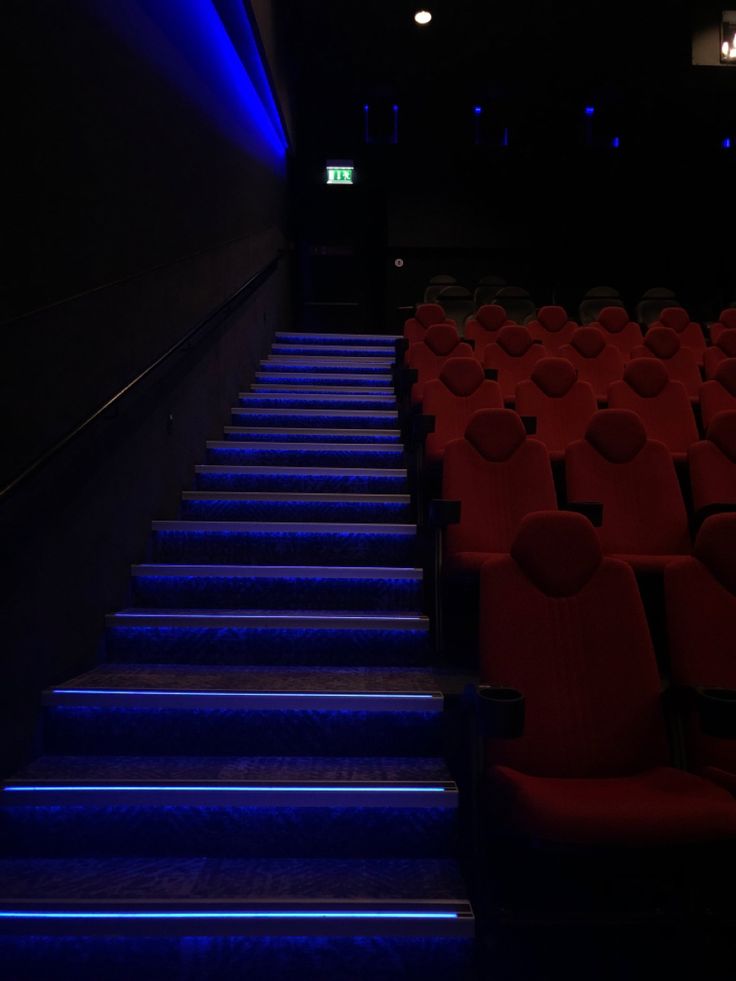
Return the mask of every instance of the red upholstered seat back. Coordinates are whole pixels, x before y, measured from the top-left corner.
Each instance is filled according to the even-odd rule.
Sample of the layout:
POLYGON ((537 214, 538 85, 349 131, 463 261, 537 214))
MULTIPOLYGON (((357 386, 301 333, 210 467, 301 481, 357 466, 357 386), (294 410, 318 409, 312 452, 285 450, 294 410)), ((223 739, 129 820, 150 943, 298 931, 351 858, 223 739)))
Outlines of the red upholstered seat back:
POLYGON ((696 511, 717 505, 727 505, 736 506, 736 407, 732 410, 719 413, 713 419, 708 428, 706 439, 693 444, 688 451, 689 469, 693 501, 693 506, 696 511))
POLYGON ((576 367, 579 380, 590 384, 597 399, 602 399, 606 397, 609 385, 623 376, 624 358, 618 347, 608 343, 607 338, 603 331, 594 326, 580 327, 573 332, 570 343, 559 348, 559 355, 567 359, 576 367))
POLYGON ((578 325, 570 319, 565 309, 557 305, 549 305, 539 308, 536 318, 528 323, 528 330, 533 338, 542 342, 548 352, 557 352, 561 346, 570 342, 572 336, 578 325))
POLYGON ((455 327, 446 323, 432 325, 427 331, 424 341, 411 345, 407 355, 407 363, 409 367, 417 370, 418 376, 417 381, 412 388, 412 401, 421 401, 424 385, 429 381, 438 377, 446 361, 453 357, 473 357, 473 352, 469 345, 461 341, 455 327))
POLYGON ((621 307, 609 306, 601 310, 596 321, 591 325, 603 331, 609 344, 617 347, 625 358, 629 357, 631 350, 635 347, 643 343, 643 336, 639 324, 631 321, 626 310, 621 307))
POLYGON ((697 396, 702 381, 695 356, 692 350, 682 346, 678 334, 672 329, 665 327, 652 327, 647 333, 643 346, 634 348, 631 352, 631 358, 655 357, 662 361, 671 380, 681 381, 691 398, 697 396))
POLYGON ((736 328, 736 308, 726 308, 720 313, 718 321, 710 325, 710 334, 712 343, 717 343, 720 335, 724 330, 736 328))
POLYGON ((448 442, 463 437, 467 426, 475 412, 482 409, 504 407, 499 384, 484 377, 484 370, 475 358, 451 358, 445 363, 438 378, 427 383, 423 395, 423 412, 435 417, 435 430, 426 439, 426 456, 429 461, 436 462, 441 459, 448 442))
POLYGON ((714 345, 704 351, 704 359, 705 375, 706 379, 714 378, 718 367, 722 361, 728 358, 736 358, 736 328, 731 328, 721 331, 714 345))
POLYGON ((625 563, 602 557, 595 531, 583 516, 561 512, 531 514, 522 521, 509 556, 493 556, 481 569, 480 678, 487 683, 518 688, 526 699, 525 728, 521 739, 489 741, 490 762, 506 764, 529 774, 566 777, 617 776, 667 763, 666 737, 660 706, 660 684, 645 617, 634 576, 625 563))
POLYGON ((414 317, 405 321, 404 330, 404 335, 411 344, 423 340, 425 333, 430 326, 447 321, 444 309, 438 304, 434 303, 418 304, 414 317))
POLYGON ((705 382, 700 389, 700 403, 703 425, 708 428, 715 416, 720 412, 736 409, 736 358, 730 358, 720 363, 717 368, 714 379, 705 382))
POLYGON ((635 412, 609 408, 598 412, 591 419, 584 439, 568 446, 565 457, 567 491, 570 501, 597 501, 603 504, 603 524, 598 530, 604 554, 656 555, 687 554, 690 550, 687 517, 671 455, 662 443, 647 439, 643 425, 635 412))
POLYGON ((535 344, 526 327, 515 325, 501 327, 496 341, 486 346, 483 357, 484 367, 497 369, 498 379, 504 399, 510 400, 514 398, 517 383, 530 377, 534 365, 546 355, 542 345, 535 344))
POLYGON ((662 441, 672 453, 686 453, 689 446, 698 440, 697 426, 687 391, 680 382, 671 381, 662 362, 651 358, 640 358, 629 362, 625 367, 623 380, 611 385, 608 394, 608 406, 613 409, 627 409, 636 412, 643 424, 649 438, 662 441))
POLYGON ((482 360, 482 355, 486 345, 494 341, 497 337, 499 331, 503 326, 511 324, 506 315, 504 308, 496 304, 487 304, 482 306, 476 311, 475 316, 466 321, 464 329, 464 336, 475 341, 475 356, 482 360))
POLYGON ((448 528, 446 538, 447 554, 463 552, 508 552, 521 517, 532 511, 556 509, 556 497, 549 460, 544 445, 536 440, 528 437, 517 414, 508 409, 488 409, 475 413, 467 428, 464 439, 450 441, 445 450, 442 493, 444 498, 461 500, 461 522, 448 528))
MULTIPOLYGON (((668 631, 673 678, 677 683, 692 686, 736 688, 736 528, 736 514, 713 515, 705 521, 696 539, 693 557, 680 559, 666 567, 664 576, 668 631)), ((714 738, 703 735, 694 719, 689 729, 688 747, 691 765, 698 767, 712 765, 736 774, 736 741, 714 738)))
POLYGON ((586 382, 578 381, 574 365, 564 358, 549 357, 538 361, 529 380, 520 382, 516 389, 516 409, 519 414, 537 417, 536 438, 543 442, 550 453, 562 453, 569 443, 582 437, 589 421, 596 410, 596 402, 592 387, 586 382))
POLYGON ((658 319, 651 327, 663 326, 673 330, 678 334, 682 346, 692 350, 698 363, 701 363, 706 345, 705 338, 699 324, 692 322, 686 309, 676 306, 663 308, 658 319))

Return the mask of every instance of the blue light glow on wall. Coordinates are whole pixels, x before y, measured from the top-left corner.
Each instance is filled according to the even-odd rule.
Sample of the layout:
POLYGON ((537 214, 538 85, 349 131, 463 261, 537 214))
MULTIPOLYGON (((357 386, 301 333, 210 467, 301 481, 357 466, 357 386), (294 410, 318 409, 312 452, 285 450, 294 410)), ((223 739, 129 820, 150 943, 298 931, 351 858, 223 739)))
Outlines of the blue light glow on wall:
POLYGON ((104 20, 134 52, 144 58, 188 100, 197 106, 219 132, 250 155, 262 160, 277 170, 283 170, 285 154, 288 145, 251 24, 240 0, 117 0, 109 4, 87 3, 91 13, 104 20))

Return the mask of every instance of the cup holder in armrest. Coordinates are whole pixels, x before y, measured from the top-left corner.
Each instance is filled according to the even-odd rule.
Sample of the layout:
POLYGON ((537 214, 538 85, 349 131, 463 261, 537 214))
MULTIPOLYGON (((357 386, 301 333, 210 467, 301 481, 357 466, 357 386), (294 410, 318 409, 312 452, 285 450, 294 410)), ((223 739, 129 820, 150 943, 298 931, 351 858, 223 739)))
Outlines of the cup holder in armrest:
POLYGON ((700 727, 704 734, 720 738, 736 739, 736 690, 723 688, 705 688, 701 687, 695 689, 697 711, 698 711, 700 727))
POLYGON ((490 738, 518 738, 523 734, 525 713, 525 700, 523 694, 517 689, 480 684, 475 691, 475 701, 477 714, 482 734, 490 738))

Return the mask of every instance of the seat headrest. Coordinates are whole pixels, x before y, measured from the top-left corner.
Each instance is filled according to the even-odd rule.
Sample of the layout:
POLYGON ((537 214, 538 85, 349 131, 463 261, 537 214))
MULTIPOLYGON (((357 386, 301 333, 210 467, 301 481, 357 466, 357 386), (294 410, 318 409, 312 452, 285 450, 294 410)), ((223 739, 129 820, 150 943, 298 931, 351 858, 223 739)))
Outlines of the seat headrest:
POLYGON ((538 361, 531 374, 531 380, 547 395, 551 397, 563 397, 577 381, 577 371, 574 365, 565 358, 553 357, 546 357, 538 361))
POLYGON ((728 358, 720 362, 717 368, 714 377, 731 395, 736 396, 736 358, 728 358))
POLYGON ((526 438, 526 432, 520 417, 514 411, 507 409, 484 409, 474 413, 465 431, 465 438, 484 458, 492 462, 502 462, 508 460, 524 442, 526 438))
POLYGON ((690 320, 687 310, 679 306, 671 306, 665 308, 661 311, 658 319, 660 324, 673 330, 680 334, 688 325, 690 320))
POLYGON ((567 312, 564 308, 558 305, 547 305, 539 308, 536 319, 545 329, 551 332, 558 332, 568 323, 569 319, 567 312))
POLYGON ((736 513, 723 513, 710 516, 704 521, 697 536, 693 550, 696 558, 704 564, 725 589, 736 595, 736 513))
POLYGON ((661 359, 670 359, 679 351, 681 346, 679 336, 675 331, 668 327, 653 327, 647 332, 644 343, 646 347, 657 357, 661 359))
POLYGON ((424 327, 429 327, 434 324, 444 322, 446 318, 445 311, 439 304, 433 303, 425 303, 417 306, 415 317, 424 327))
POLYGON ((461 342, 457 331, 455 327, 448 323, 438 323, 429 327, 424 338, 424 342, 431 351, 437 355, 444 356, 450 353, 461 342))
POLYGON ((578 328, 572 335, 570 345, 580 354, 586 358, 594 358, 598 356, 606 346, 606 339, 600 330, 594 327, 587 326, 578 328))
POLYGON ((511 556, 537 588, 549 596, 564 597, 576 594, 588 583, 601 564, 602 556, 599 540, 595 530, 590 522, 580 514, 570 512, 550 511, 541 511, 527 514, 521 522, 511 549, 511 556))
POLYGON ((606 306, 598 314, 597 322, 607 331, 611 333, 618 333, 622 331, 630 321, 629 316, 625 308, 616 306, 606 306))
POLYGON ((489 331, 497 331, 507 322, 506 310, 498 304, 485 304, 479 308, 475 315, 475 319, 480 323, 483 328, 489 331))
POLYGON ((732 308, 727 308, 722 311, 719 316, 719 321, 725 328, 736 328, 736 307, 730 307, 732 308))
POLYGON ((727 357, 731 358, 736 357, 736 328, 727 328, 719 335, 716 345, 727 357))
POLYGON ((647 439, 645 430, 639 417, 635 412, 628 410, 606 409, 595 413, 588 426, 585 435, 586 440, 609 462, 622 463, 630 461, 639 453, 646 443, 647 439))
POLYGON ((448 360, 444 365, 439 375, 440 379, 453 394, 459 396, 467 396, 476 391, 485 379, 484 370, 478 361, 471 357, 456 357, 448 360))
POLYGON ((507 325, 500 329, 496 342, 502 349, 512 356, 522 357, 531 346, 533 342, 533 338, 531 337, 527 328, 519 325, 507 325))
POLYGON ((642 357, 628 362, 625 367, 623 377, 627 384, 640 396, 646 398, 657 396, 668 385, 669 377, 667 371, 661 361, 652 358, 642 357))
POLYGON ((719 411, 712 419, 707 431, 707 439, 712 442, 729 458, 736 463, 736 410, 719 411))

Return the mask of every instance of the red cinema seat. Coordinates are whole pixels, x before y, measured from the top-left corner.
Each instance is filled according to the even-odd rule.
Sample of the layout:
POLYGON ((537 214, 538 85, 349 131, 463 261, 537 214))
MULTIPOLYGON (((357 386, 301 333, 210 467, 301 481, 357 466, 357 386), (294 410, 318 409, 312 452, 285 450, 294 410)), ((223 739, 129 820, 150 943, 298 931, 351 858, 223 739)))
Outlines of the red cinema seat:
POLYGON ((640 324, 630 320, 628 313, 623 307, 609 306, 601 310, 596 321, 591 325, 601 330, 606 338, 608 344, 618 348, 625 359, 630 358, 631 350, 644 342, 640 324))
POLYGON ((474 413, 482 409, 503 408, 503 399, 497 382, 485 378, 484 370, 475 358, 456 357, 450 359, 443 367, 438 378, 427 383, 424 389, 422 405, 424 414, 434 416, 435 430, 427 436, 425 447, 426 460, 430 464, 441 463, 446 445, 453 440, 462 438, 474 413))
POLYGON ((408 367, 417 371, 417 381, 412 385, 411 398, 414 403, 421 402, 424 388, 427 382, 437 378, 445 363, 452 357, 473 357, 473 349, 461 340, 454 325, 443 323, 432 325, 427 331, 424 341, 412 344, 407 353, 406 362, 408 367))
POLYGON ((688 348, 682 346, 679 335, 671 328, 663 327, 652 327, 647 333, 643 345, 632 349, 631 359, 645 357, 659 359, 665 367, 671 380, 682 382, 691 398, 697 397, 702 381, 694 353, 688 348))
POLYGON ((489 553, 508 552, 521 519, 531 511, 556 509, 556 497, 550 464, 545 446, 537 440, 528 437, 519 416, 509 409, 488 409, 476 412, 467 427, 464 438, 450 442, 445 449, 442 489, 442 498, 461 501, 460 521, 447 527, 445 543, 446 567, 450 572, 458 571, 477 572, 489 553))
POLYGON ((698 513, 736 507, 736 408, 716 414, 708 427, 706 438, 691 445, 688 451, 689 469, 694 511, 698 513))
POLYGON ((565 309, 558 305, 548 305, 539 308, 535 319, 531 320, 527 326, 532 337, 542 343, 548 353, 557 353, 560 347, 569 343, 575 330, 580 326, 570 319, 565 309))
POLYGON ((725 308, 720 314, 717 322, 710 325, 710 337, 713 344, 717 343, 721 333, 725 330, 730 329, 736 329, 736 308, 725 308))
POLYGON ((497 304, 485 304, 479 308, 473 316, 466 321, 464 331, 464 337, 474 340, 476 357, 481 361, 486 346, 496 340, 501 327, 513 323, 507 317, 504 308, 497 304))
POLYGON ((714 378, 704 383, 700 390, 700 404, 703 426, 707 429, 717 414, 721 412, 736 409, 736 358, 731 358, 724 361, 717 367, 714 378))
POLYGON ((517 412, 522 416, 536 417, 536 438, 545 444, 552 459, 562 459, 567 445, 583 436, 589 422, 597 408, 594 392, 589 383, 577 380, 577 373, 573 364, 563 357, 549 357, 541 360, 535 365, 529 380, 517 384, 515 403, 517 412))
POLYGON ((593 326, 580 327, 573 333, 569 344, 561 346, 559 355, 567 359, 576 367, 579 381, 588 382, 592 387, 596 399, 602 400, 606 398, 609 385, 623 376, 624 358, 619 348, 607 342, 607 338, 603 331, 593 326))
POLYGON ((498 379, 504 399, 511 402, 514 398, 516 386, 519 382, 529 378, 535 364, 547 355, 543 346, 534 342, 527 328, 519 325, 509 325, 501 328, 496 341, 486 346, 483 358, 484 367, 497 370, 498 379))
MULTIPOLYGON (((673 680, 676 684, 692 687, 736 689, 736 513, 712 515, 704 522, 696 539, 693 556, 672 562, 665 570, 665 594, 673 680)), ((686 732, 688 763, 692 768, 707 773, 736 792, 736 740, 704 734, 694 713, 687 721, 686 732)))
POLYGON ((718 336, 712 347, 706 349, 704 356, 704 361, 705 379, 711 379, 714 377, 718 367, 721 362, 729 358, 736 358, 736 328, 729 328, 721 331, 718 336))
POLYGON ((698 440, 697 426, 688 394, 681 382, 670 380, 663 363, 651 358, 639 358, 628 362, 625 368, 623 380, 614 383, 609 387, 608 406, 612 409, 627 409, 636 412, 644 425, 648 438, 662 442, 678 460, 684 461, 689 446, 698 440))
POLYGON ((444 309, 437 303, 425 303, 417 305, 415 315, 405 321, 403 334, 410 344, 424 340, 428 328, 435 324, 449 322, 446 317, 444 309))
POLYGON ((635 578, 625 562, 603 557, 594 529, 582 515, 558 512, 527 515, 520 526, 509 555, 492 556, 481 570, 480 639, 480 672, 483 683, 517 689, 525 699, 524 731, 518 739, 488 739, 486 746, 488 798, 502 824, 514 835, 521 833, 540 841, 581 845, 655 846, 717 841, 736 835, 736 805, 728 792, 701 777, 671 767, 657 667, 635 578))
POLYGON ((626 559, 638 573, 659 573, 672 556, 690 553, 687 515, 671 455, 665 444, 648 439, 643 425, 637 414, 630 410, 609 409, 598 411, 592 418, 583 440, 573 443, 567 448, 565 459, 567 495, 571 502, 593 501, 603 505, 603 520, 598 532, 604 553, 626 559))
POLYGON ((692 322, 686 309, 679 306, 671 306, 662 310, 657 320, 650 329, 662 326, 675 331, 680 339, 681 346, 692 351, 698 364, 702 364, 706 345, 705 337, 701 327, 698 323, 692 322))

